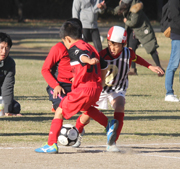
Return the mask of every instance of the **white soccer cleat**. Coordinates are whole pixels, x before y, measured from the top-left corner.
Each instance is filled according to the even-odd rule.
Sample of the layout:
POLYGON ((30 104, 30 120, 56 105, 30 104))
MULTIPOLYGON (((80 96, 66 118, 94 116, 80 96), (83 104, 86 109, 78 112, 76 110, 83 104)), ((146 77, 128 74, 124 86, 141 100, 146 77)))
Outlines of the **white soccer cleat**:
POLYGON ((115 153, 120 152, 120 151, 116 145, 116 143, 111 144, 113 145, 107 145, 106 149, 108 153, 109 152, 114 152, 115 153))
POLYGON ((83 129, 82 133, 80 133, 76 142, 74 145, 72 145, 73 148, 77 148, 80 147, 82 141, 82 137, 85 133, 85 130, 83 129))
POLYGON ((175 102, 179 102, 180 101, 177 97, 176 95, 166 95, 165 97, 165 101, 175 102))

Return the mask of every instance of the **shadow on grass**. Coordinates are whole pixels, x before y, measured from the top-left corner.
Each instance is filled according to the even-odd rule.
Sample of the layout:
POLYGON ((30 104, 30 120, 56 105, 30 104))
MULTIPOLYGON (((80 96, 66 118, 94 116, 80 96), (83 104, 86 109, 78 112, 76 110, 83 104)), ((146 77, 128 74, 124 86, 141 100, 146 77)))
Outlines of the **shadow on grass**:
MULTIPOLYGON (((54 115, 53 113, 26 113, 21 115, 24 115, 21 117, 5 117, 5 116, 0 118, 1 121, 5 120, 6 121, 30 121, 39 122, 52 120, 54 115), (32 116, 34 117, 31 117, 32 116)), ((172 116, 126 116, 125 115, 124 120, 137 120, 135 121, 140 120, 152 121, 155 120, 176 120, 180 119, 180 116, 176 116, 170 115, 172 116)), ((78 118, 80 114, 78 112, 78 114, 74 116, 67 120, 76 120, 78 118)), ((108 119, 112 119, 113 118, 113 114, 112 116, 107 116, 107 114, 105 113, 108 118, 108 119)), ((66 120, 65 118, 64 121, 66 120)))
POLYGON ((143 136, 166 136, 179 137, 180 135, 180 133, 121 133, 121 135, 130 135, 143 136))
MULTIPOLYGON (((179 137, 180 135, 180 133, 121 133, 121 135, 129 135, 144 136, 142 137, 147 136, 162 136, 175 137, 179 137)), ((31 132, 29 133, 0 133, 0 136, 46 136, 49 134, 47 133, 43 133, 31 132)), ((85 133, 84 137, 85 136, 106 136, 106 133, 104 132, 100 132, 98 133, 85 133)))
POLYGON ((47 96, 15 96, 15 100, 49 100, 49 97, 47 96))
MULTIPOLYGON (((154 113, 165 113, 163 112, 167 113, 165 112, 170 113, 176 112, 180 113, 180 110, 125 110, 125 118, 127 120, 126 118, 131 118, 129 119, 134 118, 136 119, 140 117, 144 118, 149 117, 147 118, 152 117, 152 118, 157 117, 157 118, 160 117, 166 117, 171 118, 172 115, 171 114, 168 116, 163 116, 165 115, 161 116, 149 116, 151 115, 147 116, 135 116, 137 117, 132 116, 128 116, 128 115, 133 114, 137 115, 139 114, 154 113)), ((114 110, 101 110, 106 116, 109 115, 111 115, 113 118, 114 110)), ((178 120, 180 116, 177 116, 178 118, 178 120)))
POLYGON ((47 133, 0 133, 0 136, 46 136, 49 134, 47 133))

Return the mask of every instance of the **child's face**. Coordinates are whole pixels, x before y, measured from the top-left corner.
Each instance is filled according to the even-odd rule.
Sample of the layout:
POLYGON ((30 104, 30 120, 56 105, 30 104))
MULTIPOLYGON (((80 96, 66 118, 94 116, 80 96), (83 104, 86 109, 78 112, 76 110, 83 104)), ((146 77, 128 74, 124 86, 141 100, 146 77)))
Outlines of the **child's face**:
POLYGON ((10 50, 10 46, 9 48, 8 43, 4 42, 1 42, 0 45, 0 61, 4 60, 8 55, 10 50))
POLYGON ((123 49, 123 44, 114 42, 108 41, 108 48, 111 55, 114 56, 121 52, 123 49))

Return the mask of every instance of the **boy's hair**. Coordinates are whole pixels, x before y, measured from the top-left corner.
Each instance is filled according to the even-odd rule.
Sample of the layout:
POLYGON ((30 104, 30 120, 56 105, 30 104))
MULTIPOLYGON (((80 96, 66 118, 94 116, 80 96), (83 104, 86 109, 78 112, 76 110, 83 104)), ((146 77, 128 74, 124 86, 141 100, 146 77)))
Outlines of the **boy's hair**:
POLYGON ((6 42, 11 49, 12 43, 12 41, 9 35, 5 34, 7 33, 0 32, 0 44, 2 42, 6 42))
POLYGON ((76 39, 81 39, 82 37, 82 25, 77 22, 77 19, 75 20, 76 19, 72 19, 67 21, 61 26, 60 33, 60 38, 65 39, 66 36, 68 36, 72 38, 73 39, 78 40, 76 39))
POLYGON ((79 25, 81 29, 83 28, 82 23, 78 18, 71 18, 66 21, 68 21, 75 22, 79 25))

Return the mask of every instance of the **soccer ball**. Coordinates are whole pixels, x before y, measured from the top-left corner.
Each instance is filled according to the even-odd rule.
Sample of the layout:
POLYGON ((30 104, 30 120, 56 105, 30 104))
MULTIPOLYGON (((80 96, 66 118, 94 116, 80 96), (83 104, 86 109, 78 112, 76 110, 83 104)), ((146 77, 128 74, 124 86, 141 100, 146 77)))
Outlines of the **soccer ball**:
POLYGON ((61 144, 65 146, 71 146, 75 144, 78 138, 79 134, 79 133, 75 126, 74 126, 70 124, 64 124, 61 129, 60 132, 59 137, 58 135, 58 140, 60 143, 61 144))

